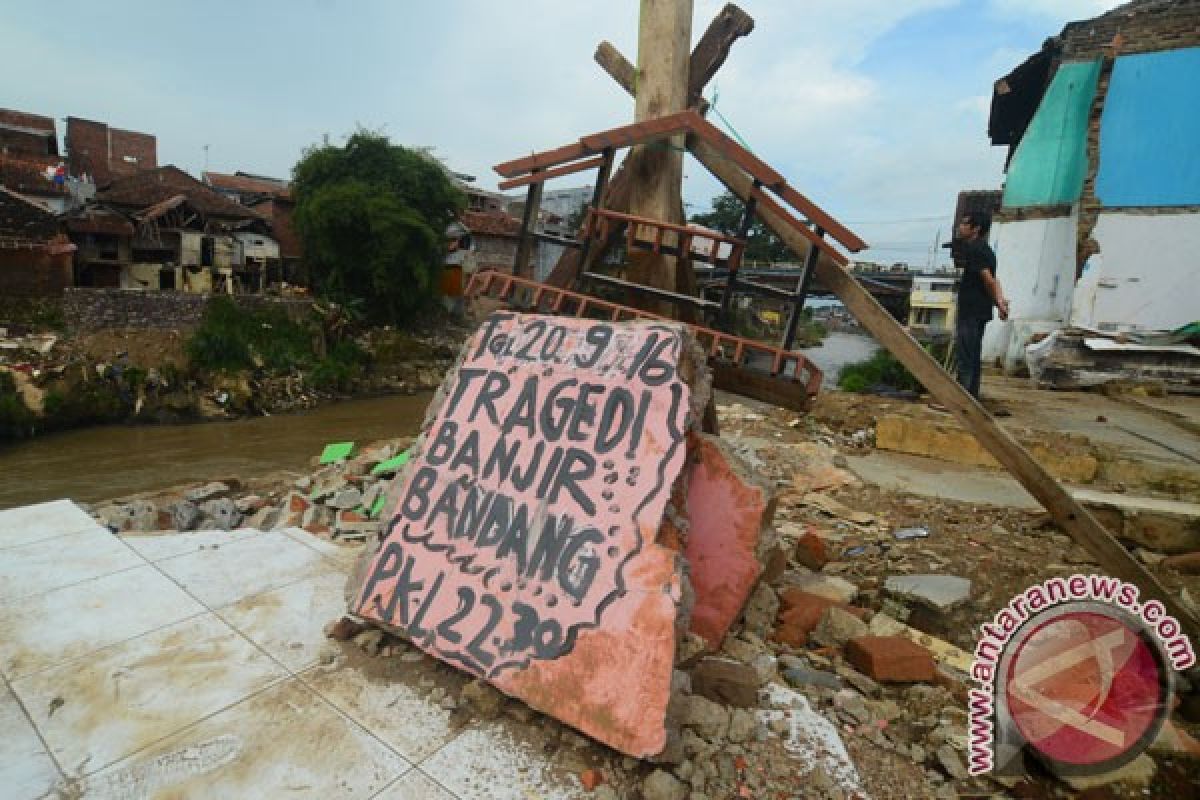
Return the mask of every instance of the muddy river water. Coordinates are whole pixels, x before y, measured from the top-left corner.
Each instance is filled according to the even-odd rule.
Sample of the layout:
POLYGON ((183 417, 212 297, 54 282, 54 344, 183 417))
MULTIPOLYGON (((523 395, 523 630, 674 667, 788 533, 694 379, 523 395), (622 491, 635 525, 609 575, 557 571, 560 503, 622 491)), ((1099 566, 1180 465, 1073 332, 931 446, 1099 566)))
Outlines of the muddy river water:
POLYGON ((369 441, 417 433, 432 393, 349 400, 302 413, 198 424, 151 426, 107 426, 66 432, 0 446, 0 509, 64 497, 89 502, 186 483, 231 477, 260 477, 279 470, 308 471, 309 460, 331 441, 369 441))
MULTIPOLYGON (((359 442, 416 434, 432 393, 352 400, 325 406, 309 412, 222 422, 159 426, 106 426, 50 435, 23 442, 0 445, 0 509, 64 497, 90 502, 187 483, 230 477, 262 477, 279 470, 307 471, 309 460, 329 442, 353 440, 359 442)), ((862 334, 832 332, 822 346, 803 351, 825 372, 825 388, 835 388, 838 370, 846 363, 869 357, 877 345, 862 334)))

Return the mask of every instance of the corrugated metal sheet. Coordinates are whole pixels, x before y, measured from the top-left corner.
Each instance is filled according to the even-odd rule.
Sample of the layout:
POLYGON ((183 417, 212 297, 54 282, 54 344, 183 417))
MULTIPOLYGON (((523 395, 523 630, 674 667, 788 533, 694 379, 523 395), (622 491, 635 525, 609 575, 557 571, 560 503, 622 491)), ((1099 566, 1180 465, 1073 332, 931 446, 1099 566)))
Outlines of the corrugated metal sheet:
POLYGON ((1151 207, 1200 205, 1200 159, 1196 156, 1200 136, 1200 47, 1176 50, 1119 57, 1114 66, 1101 123, 1100 162, 1096 188, 1097 197, 1107 207, 1151 207))
POLYGON ((1079 200, 1086 171, 1086 130, 1100 70, 1100 59, 1092 61, 1064 63, 1055 74, 1018 148, 1008 172, 1004 196, 1005 208, 1069 204, 1079 200))

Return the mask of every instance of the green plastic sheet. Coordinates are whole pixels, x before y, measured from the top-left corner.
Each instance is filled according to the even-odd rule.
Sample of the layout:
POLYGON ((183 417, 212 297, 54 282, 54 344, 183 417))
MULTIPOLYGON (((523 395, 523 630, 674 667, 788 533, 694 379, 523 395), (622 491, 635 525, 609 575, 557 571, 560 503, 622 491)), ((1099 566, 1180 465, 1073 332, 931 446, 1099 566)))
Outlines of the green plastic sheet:
POLYGON ((321 455, 319 464, 325 465, 336 462, 348 458, 353 452, 355 446, 355 442, 341 442, 326 445, 321 455))
POLYGON ((1093 61, 1065 63, 1059 67, 1018 147, 1008 170, 1003 201, 1005 207, 1045 206, 1071 204, 1079 200, 1087 170, 1086 138, 1091 109, 1102 62, 1098 59, 1093 61))
POLYGON ((372 470, 372 475, 380 475, 390 472, 394 472, 406 464, 410 457, 410 451, 406 450, 390 459, 379 463, 372 470))

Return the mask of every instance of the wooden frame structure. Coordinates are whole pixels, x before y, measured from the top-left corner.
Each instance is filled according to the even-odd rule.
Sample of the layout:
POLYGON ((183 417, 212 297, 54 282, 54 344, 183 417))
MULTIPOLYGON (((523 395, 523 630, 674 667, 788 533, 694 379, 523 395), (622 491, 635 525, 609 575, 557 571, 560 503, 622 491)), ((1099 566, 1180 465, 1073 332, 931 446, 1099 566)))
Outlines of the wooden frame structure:
MULTIPOLYGON (((807 410, 818 393, 823 377, 823 372, 803 355, 702 326, 688 325, 696 339, 704 345, 714 373, 714 385, 798 411, 807 410), (765 364, 765 369, 745 369, 747 361, 765 364)), ((616 321, 643 319, 677 321, 648 311, 618 304, 592 296, 492 270, 485 270, 472 275, 465 292, 467 298, 490 297, 524 311, 581 317, 590 316, 616 321)))
MULTIPOLYGON (((713 127, 694 110, 582 137, 577 143, 500 164, 494 169, 508 179, 530 178, 531 193, 549 171, 570 164, 586 170, 581 164, 602 153, 602 179, 606 178, 615 148, 658 141, 684 132, 688 151, 794 251, 806 255, 805 272, 796 296, 801 299, 812 276, 817 274, 876 340, 890 351, 1049 512, 1057 524, 1110 574, 1140 587, 1142 600, 1157 600, 1194 640, 1200 633, 1200 623, 1194 613, 1170 592, 1105 529, 1087 509, 1072 497, 1009 433, 997 425, 988 412, 939 365, 845 268, 850 260, 830 242, 830 238, 853 253, 866 247, 863 241, 796 190, 766 164, 713 127)), ((603 179, 597 182, 597 200, 601 196, 603 179)), ((794 314, 788 329, 797 323, 794 314)))

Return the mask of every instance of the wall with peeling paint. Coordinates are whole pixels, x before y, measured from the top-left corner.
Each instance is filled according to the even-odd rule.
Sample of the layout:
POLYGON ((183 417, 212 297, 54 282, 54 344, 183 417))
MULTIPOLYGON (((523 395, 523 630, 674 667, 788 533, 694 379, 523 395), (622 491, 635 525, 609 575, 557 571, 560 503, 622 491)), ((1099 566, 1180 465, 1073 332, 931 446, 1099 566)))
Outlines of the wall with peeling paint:
POLYGON ((1200 213, 1156 214, 1106 212, 1101 215, 1093 235, 1100 247, 1100 258, 1094 260, 1077 285, 1070 318, 1074 324, 1105 329, 1174 329, 1200 318, 1200 304, 1197 300, 1200 283, 1200 213))
POLYGON ((1010 303, 1010 321, 1002 322, 997 317, 986 327, 983 345, 983 357, 986 364, 1001 360, 1009 368, 1023 360, 1023 349, 1031 323, 1034 329, 1059 327, 1067 318, 1070 310, 1075 276, 1075 255, 1078 212, 1075 208, 1069 216, 994 223, 991 242, 997 257, 997 276, 1010 303), (1032 323, 1054 323, 1048 327, 1032 323))

